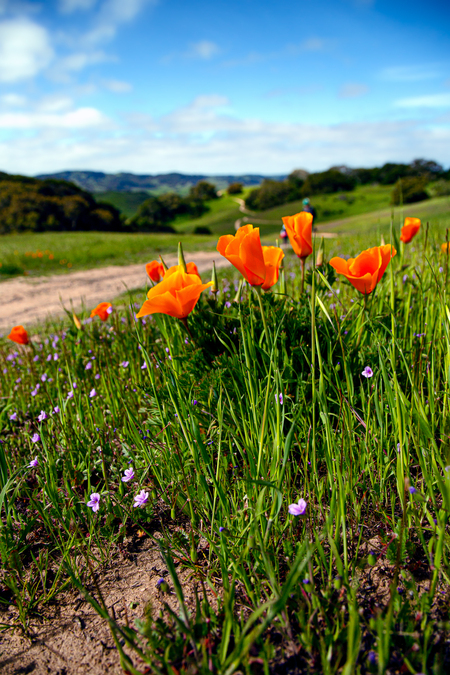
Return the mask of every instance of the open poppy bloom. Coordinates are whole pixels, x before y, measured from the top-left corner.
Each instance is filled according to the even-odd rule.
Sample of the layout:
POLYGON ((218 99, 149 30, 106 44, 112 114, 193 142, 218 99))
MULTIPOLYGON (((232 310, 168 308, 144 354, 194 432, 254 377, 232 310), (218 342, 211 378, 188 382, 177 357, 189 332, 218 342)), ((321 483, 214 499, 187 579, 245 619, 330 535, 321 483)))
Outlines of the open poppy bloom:
POLYGON ((405 243, 409 243, 416 235, 420 231, 421 223, 420 219, 412 217, 406 217, 401 232, 400 240, 405 243))
POLYGON ((450 241, 449 243, 445 242, 446 243, 441 244, 441 250, 442 250, 444 254, 445 252, 446 254, 450 253, 450 241))
POLYGON ((266 291, 270 289, 273 285, 277 283, 279 276, 279 269, 281 262, 284 257, 284 254, 281 248, 272 246, 262 246, 264 260, 266 268, 266 274, 262 289, 266 291))
POLYGON ((244 277, 251 286, 260 286, 264 284, 266 277, 266 267, 264 259, 263 250, 261 245, 259 228, 255 228, 250 223, 238 229, 235 235, 225 235, 220 237, 217 246, 218 252, 228 260, 244 277))
POLYGON ((396 256, 396 250, 389 244, 368 249, 359 254, 356 258, 352 258, 345 260, 339 257, 332 258, 329 263, 338 273, 346 277, 354 287, 362 293, 366 295, 371 293, 381 279, 392 257, 396 256))
POLYGON ((29 338, 27 332, 23 326, 19 325, 14 327, 11 331, 7 338, 16 343, 25 345, 29 343, 29 338))
POLYGON ((295 215, 283 217, 282 219, 288 236, 293 249, 296 254, 300 259, 304 259, 310 255, 313 249, 312 244, 312 231, 313 215, 308 212, 301 212, 295 215))
POLYGON ((147 274, 151 280, 157 283, 164 277, 165 273, 163 264, 155 260, 146 264, 145 266, 147 274))
POLYGON ((203 285, 200 278, 196 273, 185 273, 180 266, 176 265, 167 270, 163 279, 158 285, 151 288, 147 294, 147 299, 137 315, 137 318, 156 313, 162 313, 183 320, 187 317, 194 308, 197 303, 201 293, 207 288, 211 286, 212 282, 203 285))
POLYGON ((111 303, 103 302, 93 309, 90 315, 91 318, 98 316, 102 321, 106 321, 112 312, 112 307, 111 303))
POLYGON ((190 262, 186 264, 187 273, 190 274, 194 274, 200 277, 197 266, 196 265, 194 262, 190 262))

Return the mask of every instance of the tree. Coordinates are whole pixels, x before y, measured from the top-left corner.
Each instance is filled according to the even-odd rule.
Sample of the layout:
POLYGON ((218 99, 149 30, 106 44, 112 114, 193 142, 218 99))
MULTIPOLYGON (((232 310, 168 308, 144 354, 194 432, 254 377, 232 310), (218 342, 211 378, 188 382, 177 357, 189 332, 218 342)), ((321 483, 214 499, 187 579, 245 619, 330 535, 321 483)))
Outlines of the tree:
POLYGON ((192 199, 197 200, 205 201, 218 198, 216 187, 212 184, 206 181, 200 181, 194 186, 190 188, 189 195, 192 199))
POLYGON ((426 177, 408 177, 398 180, 391 194, 391 204, 396 205, 418 202, 429 198, 429 197, 425 189, 428 181, 426 177))
POLYGON ((228 185, 227 192, 230 195, 237 194, 241 194, 243 189, 243 184, 239 182, 234 182, 228 185))

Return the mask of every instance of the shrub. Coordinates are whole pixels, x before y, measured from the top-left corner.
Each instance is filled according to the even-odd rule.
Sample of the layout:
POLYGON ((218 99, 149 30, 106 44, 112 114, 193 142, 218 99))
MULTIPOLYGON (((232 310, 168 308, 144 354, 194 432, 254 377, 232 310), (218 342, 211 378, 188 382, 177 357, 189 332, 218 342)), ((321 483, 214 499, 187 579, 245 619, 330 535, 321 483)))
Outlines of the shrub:
POLYGON ((243 184, 238 182, 234 182, 229 185, 227 189, 227 193, 230 195, 237 194, 241 194, 243 189, 243 184))
POLYGON ((196 226, 193 232, 193 234, 198 235, 211 235, 212 233, 211 229, 207 226, 196 226))
POLYGON ((428 181, 426 177, 407 177, 402 179, 398 180, 391 194, 391 204, 396 205, 418 202, 429 198, 429 197, 425 189, 428 181))

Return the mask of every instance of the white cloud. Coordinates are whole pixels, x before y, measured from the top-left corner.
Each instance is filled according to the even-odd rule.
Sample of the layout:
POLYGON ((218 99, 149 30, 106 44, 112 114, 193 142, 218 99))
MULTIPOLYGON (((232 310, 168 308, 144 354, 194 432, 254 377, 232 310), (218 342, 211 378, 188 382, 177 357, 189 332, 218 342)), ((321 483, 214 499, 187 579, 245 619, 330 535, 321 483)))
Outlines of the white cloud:
POLYGON ((86 44, 94 45, 111 39, 115 36, 118 26, 124 23, 131 21, 147 6, 153 6, 157 4, 158 0, 104 0, 99 10, 93 29, 86 34, 83 39, 86 44))
POLYGON ((48 96, 40 100, 36 107, 37 110, 42 113, 58 113, 70 110, 73 106, 73 101, 70 97, 66 96, 56 95, 48 96))
POLYGON ((190 105, 157 119, 141 113, 125 115, 121 128, 115 125, 97 110, 88 108, 57 114, 0 115, 0 127, 13 129, 10 138, 0 143, 3 170, 31 174, 46 173, 66 169, 106 170, 110 172, 129 171, 140 173, 179 171, 190 173, 222 174, 229 173, 261 173, 269 174, 289 172, 293 167, 304 166, 311 170, 319 170, 343 163, 353 166, 374 166, 389 161, 410 161, 418 156, 431 157, 447 165, 450 152, 450 125, 444 123, 431 125, 417 120, 349 123, 332 125, 269 122, 259 119, 240 119, 225 112, 229 109, 228 99, 218 95, 197 97, 190 105), (31 136, 27 129, 36 130, 31 136))
POLYGON ((355 98, 363 95, 368 93, 369 89, 367 85, 359 83, 345 83, 340 89, 338 93, 338 98, 355 98))
POLYGON ((196 58, 207 60, 220 53, 220 49, 216 43, 206 40, 202 40, 192 44, 186 56, 196 58))
POLYGON ((53 57, 53 52, 47 31, 42 26, 26 19, 17 19, 0 22, 0 82, 14 82, 33 77, 49 65, 53 57))
POLYGON ((413 108, 425 107, 430 108, 435 108, 450 107, 450 93, 440 93, 442 94, 427 95, 405 98, 394 101, 394 107, 413 108))
POLYGON ((75 52, 65 57, 59 58, 49 72, 49 75, 55 82, 68 83, 72 81, 73 74, 78 72, 88 66, 116 60, 115 57, 110 56, 100 49, 95 51, 75 52))
POLYGON ((441 76, 440 68, 434 64, 430 64, 428 65, 417 65, 399 66, 387 67, 380 71, 379 76, 382 80, 394 82, 412 82, 437 78, 441 76))
POLYGON ((71 13, 77 10, 89 10, 93 9, 98 0, 60 0, 59 5, 60 11, 63 13, 71 13))
POLYGON ((109 80, 103 80, 103 84, 105 88, 114 93, 122 94, 130 92, 133 88, 131 84, 127 82, 113 79, 109 80))
POLYGON ((110 126, 110 122, 106 116, 95 108, 84 107, 61 114, 54 112, 48 112, 0 113, 0 128, 14 130, 20 130, 29 129, 36 130, 45 128, 54 129, 65 129, 69 130, 78 129, 90 129, 94 127, 104 126, 110 126))
POLYGON ((0 101, 4 106, 13 107, 21 107, 25 106, 27 101, 26 97, 13 93, 5 94, 0 97, 0 101))

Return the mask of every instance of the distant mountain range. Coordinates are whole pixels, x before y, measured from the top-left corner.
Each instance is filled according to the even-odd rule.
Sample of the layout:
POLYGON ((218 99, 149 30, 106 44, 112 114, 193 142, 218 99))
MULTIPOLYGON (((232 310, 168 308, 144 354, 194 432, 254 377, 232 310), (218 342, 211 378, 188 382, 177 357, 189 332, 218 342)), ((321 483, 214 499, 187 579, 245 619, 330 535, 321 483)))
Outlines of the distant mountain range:
POLYGON ((35 178, 44 179, 52 178, 72 182, 81 188, 92 193, 99 193, 112 191, 119 192, 125 192, 146 191, 156 194, 169 191, 174 191, 183 194, 187 193, 190 187, 195 185, 201 180, 206 180, 216 185, 218 190, 226 188, 230 183, 239 182, 246 186, 258 186, 264 178, 272 178, 276 180, 282 180, 287 176, 239 175, 224 175, 220 176, 196 175, 187 175, 179 173, 175 173, 152 175, 138 175, 130 173, 109 174, 101 172, 87 171, 66 171, 57 173, 40 175, 35 178))

